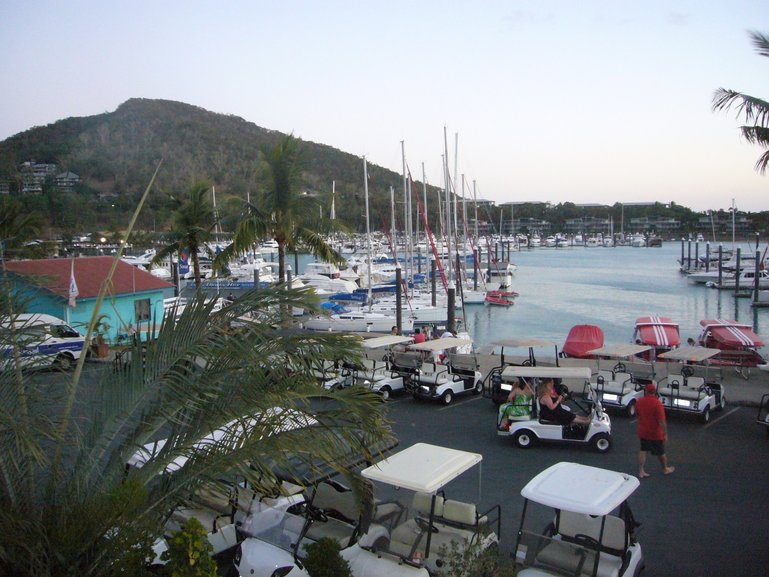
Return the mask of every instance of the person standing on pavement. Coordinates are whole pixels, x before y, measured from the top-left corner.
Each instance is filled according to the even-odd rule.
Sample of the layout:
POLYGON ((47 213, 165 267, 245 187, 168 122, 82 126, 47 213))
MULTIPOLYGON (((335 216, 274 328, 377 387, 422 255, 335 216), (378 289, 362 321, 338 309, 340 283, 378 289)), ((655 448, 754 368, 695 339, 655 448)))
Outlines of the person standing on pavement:
POLYGON ((636 403, 636 412, 638 419, 638 435, 640 442, 640 449, 638 457, 639 465, 639 478, 645 478, 650 476, 645 470, 646 457, 649 452, 658 458, 663 468, 663 474, 668 475, 674 472, 675 467, 669 466, 665 450, 665 444, 668 440, 666 419, 663 406, 656 394, 656 386, 653 382, 646 385, 644 397, 640 398, 636 403))

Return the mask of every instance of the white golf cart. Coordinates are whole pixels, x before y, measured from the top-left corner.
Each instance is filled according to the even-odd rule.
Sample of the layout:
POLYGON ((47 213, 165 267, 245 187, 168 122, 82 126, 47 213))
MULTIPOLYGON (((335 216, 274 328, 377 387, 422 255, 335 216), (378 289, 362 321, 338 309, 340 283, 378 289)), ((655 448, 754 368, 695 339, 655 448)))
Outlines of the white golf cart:
POLYGON ((457 395, 465 393, 479 394, 483 391, 482 373, 477 370, 477 362, 474 355, 454 352, 472 344, 469 339, 453 337, 447 337, 412 345, 408 348, 419 353, 433 356, 432 362, 422 360, 416 373, 411 380, 413 387, 412 393, 415 399, 439 400, 444 404, 449 405, 457 395), (442 353, 445 357, 445 364, 439 362, 438 356, 442 353))
POLYGON ((502 373, 506 367, 519 365, 526 366, 538 366, 535 354, 535 348, 550 347, 554 348, 555 365, 558 366, 558 347, 556 343, 542 339, 526 337, 524 338, 510 338, 493 342, 490 346, 490 353, 494 354, 496 347, 500 347, 500 364, 489 371, 484 380, 484 396, 490 398, 497 406, 505 402, 512 388, 510 383, 503 382, 502 373), (528 356, 519 362, 519 357, 508 357, 508 361, 505 360, 505 349, 528 349, 528 356))
POLYGON ((769 435, 769 394, 764 394, 762 397, 758 412, 756 423, 764 427, 769 435))
POLYGON ((575 576, 587 576, 638 577, 644 568, 644 558, 635 534, 638 524, 634 519, 627 501, 640 484, 637 478, 626 474, 574 463, 560 462, 539 473, 520 491, 525 500, 515 547, 515 559, 519 568, 518 577, 575 576), (528 509, 541 509, 529 504, 538 504, 555 510, 553 521, 542 531, 527 529, 527 516, 537 518, 528 509))
POLYGON ((482 462, 482 455, 454 449, 422 443, 417 443, 362 471, 362 477, 407 493, 408 500, 398 499, 405 514, 393 519, 389 543, 380 548, 369 546, 363 539, 342 551, 342 555, 349 563, 354 577, 429 576, 445 565, 444 555, 450 552, 452 543, 457 546, 461 555, 471 546, 478 552, 497 545, 501 519, 501 507, 497 505, 483 513, 478 512, 475 504, 446 498, 443 489, 449 482, 482 462))
MULTIPOLYGON (((601 453, 607 453, 612 446, 610 417, 603 411, 600 400, 590 383, 591 372, 588 367, 546 367, 508 366, 501 374, 503 382, 512 383, 519 379, 527 380, 536 394, 529 415, 513 417, 509 419, 509 425, 497 419, 497 435, 512 437, 515 444, 520 448, 531 448, 538 440, 578 444, 588 444, 601 453), (549 378, 569 381, 575 389, 584 391, 579 395, 572 395, 564 384, 560 385, 562 391, 569 393, 569 403, 586 414, 592 414, 592 421, 587 425, 576 424, 570 425, 563 425, 541 419, 538 399, 536 393, 540 382, 549 378)), ((574 410, 570 405, 563 407, 574 410)))
POLYGON ((593 385, 599 398, 606 409, 620 409, 626 416, 635 417, 636 401, 644 395, 644 385, 650 382, 653 371, 651 364, 643 377, 627 371, 626 363, 632 361, 642 362, 648 365, 648 362, 637 357, 651 349, 649 345, 624 344, 614 344, 589 351, 589 354, 599 357, 606 357, 612 361, 611 369, 601 367, 601 363, 599 359, 599 368, 593 385))
POLYGON ((413 341, 413 337, 393 335, 386 335, 363 340, 361 346, 366 352, 366 357, 362 359, 360 363, 343 362, 338 377, 324 383, 324 388, 330 389, 358 384, 366 386, 387 400, 393 392, 405 391, 404 376, 398 372, 392 370, 393 347, 403 347, 413 341))
POLYGON ((726 405, 726 394, 720 378, 716 378, 709 372, 708 360, 723 352, 718 349, 694 346, 688 346, 672 350, 659 355, 660 359, 682 363, 678 368, 678 372, 668 372, 666 377, 659 379, 657 389, 657 393, 665 409, 670 411, 694 414, 704 423, 708 422, 713 411, 723 409, 726 405))

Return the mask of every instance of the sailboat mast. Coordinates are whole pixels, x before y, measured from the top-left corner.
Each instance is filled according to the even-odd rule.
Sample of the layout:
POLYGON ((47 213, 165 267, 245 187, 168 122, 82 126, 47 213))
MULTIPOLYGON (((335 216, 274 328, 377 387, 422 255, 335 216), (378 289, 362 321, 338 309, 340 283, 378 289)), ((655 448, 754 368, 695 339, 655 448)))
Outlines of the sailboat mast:
POLYGON ((367 170, 367 163, 365 155, 363 156, 364 172, 364 190, 365 206, 366 224, 367 246, 368 261, 367 265, 368 303, 369 312, 371 312, 372 304, 372 250, 370 226, 369 211, 368 179, 367 170))
POLYGON ((475 242, 478 243, 478 211, 476 189, 476 182, 474 178, 473 183, 473 189, 474 211, 474 232, 475 242))
POLYGON ((409 271, 408 238, 410 226, 408 204, 408 181, 406 169, 405 154, 405 141, 401 140, 402 165, 404 200, 404 234, 403 239, 404 241, 405 269, 406 276, 408 279, 409 271))
POLYGON ((444 126, 444 164, 443 168, 444 172, 445 192, 445 202, 446 228, 447 232, 446 236, 447 242, 448 264, 448 287, 453 288, 452 262, 451 239, 451 209, 450 186, 449 163, 447 137, 446 127, 444 126))
MULTIPOLYGON (((427 182, 425 170, 424 162, 422 162, 422 170, 423 192, 423 208, 426 220, 428 218, 427 197, 427 182)), ((425 229, 425 237, 426 243, 429 242, 427 236, 427 229, 425 229)))

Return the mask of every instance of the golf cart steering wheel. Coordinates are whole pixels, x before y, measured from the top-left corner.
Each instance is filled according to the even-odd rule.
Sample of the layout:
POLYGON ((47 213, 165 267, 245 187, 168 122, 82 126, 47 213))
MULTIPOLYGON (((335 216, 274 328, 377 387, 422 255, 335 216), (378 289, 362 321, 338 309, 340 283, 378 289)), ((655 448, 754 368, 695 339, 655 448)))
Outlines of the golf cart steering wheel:
POLYGON ((616 364, 612 370, 614 371, 612 372, 626 372, 626 367, 624 363, 620 362, 616 364))
POLYGON ((308 515, 312 520, 322 522, 328 522, 328 517, 325 512, 321 509, 312 505, 308 505, 307 510, 308 515))
POLYGON ((681 370, 681 372, 682 376, 689 377, 693 376, 694 372, 694 371, 693 367, 689 366, 683 366, 681 370))
POLYGON ((558 392, 559 394, 564 396, 567 398, 571 398, 571 393, 566 385, 560 384, 558 387, 558 392))
POLYGON ((596 549, 600 546, 599 541, 594 538, 590 536, 583 534, 576 534, 573 538, 574 542, 579 545, 586 546, 596 549))
POLYGON ((431 527, 428 520, 423 518, 424 517, 417 516, 415 519, 416 524, 421 530, 425 532, 429 530, 433 533, 438 533, 438 529, 433 526, 431 527))

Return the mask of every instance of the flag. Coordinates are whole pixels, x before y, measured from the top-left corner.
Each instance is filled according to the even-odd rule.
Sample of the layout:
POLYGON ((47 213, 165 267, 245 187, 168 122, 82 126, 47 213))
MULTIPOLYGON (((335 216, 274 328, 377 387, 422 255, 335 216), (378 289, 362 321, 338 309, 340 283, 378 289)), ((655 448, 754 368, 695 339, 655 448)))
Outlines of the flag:
POLYGON ((76 298, 79 294, 79 293, 74 273, 74 256, 71 261, 71 273, 69 286, 68 301, 68 306, 72 308, 76 308, 76 298))

